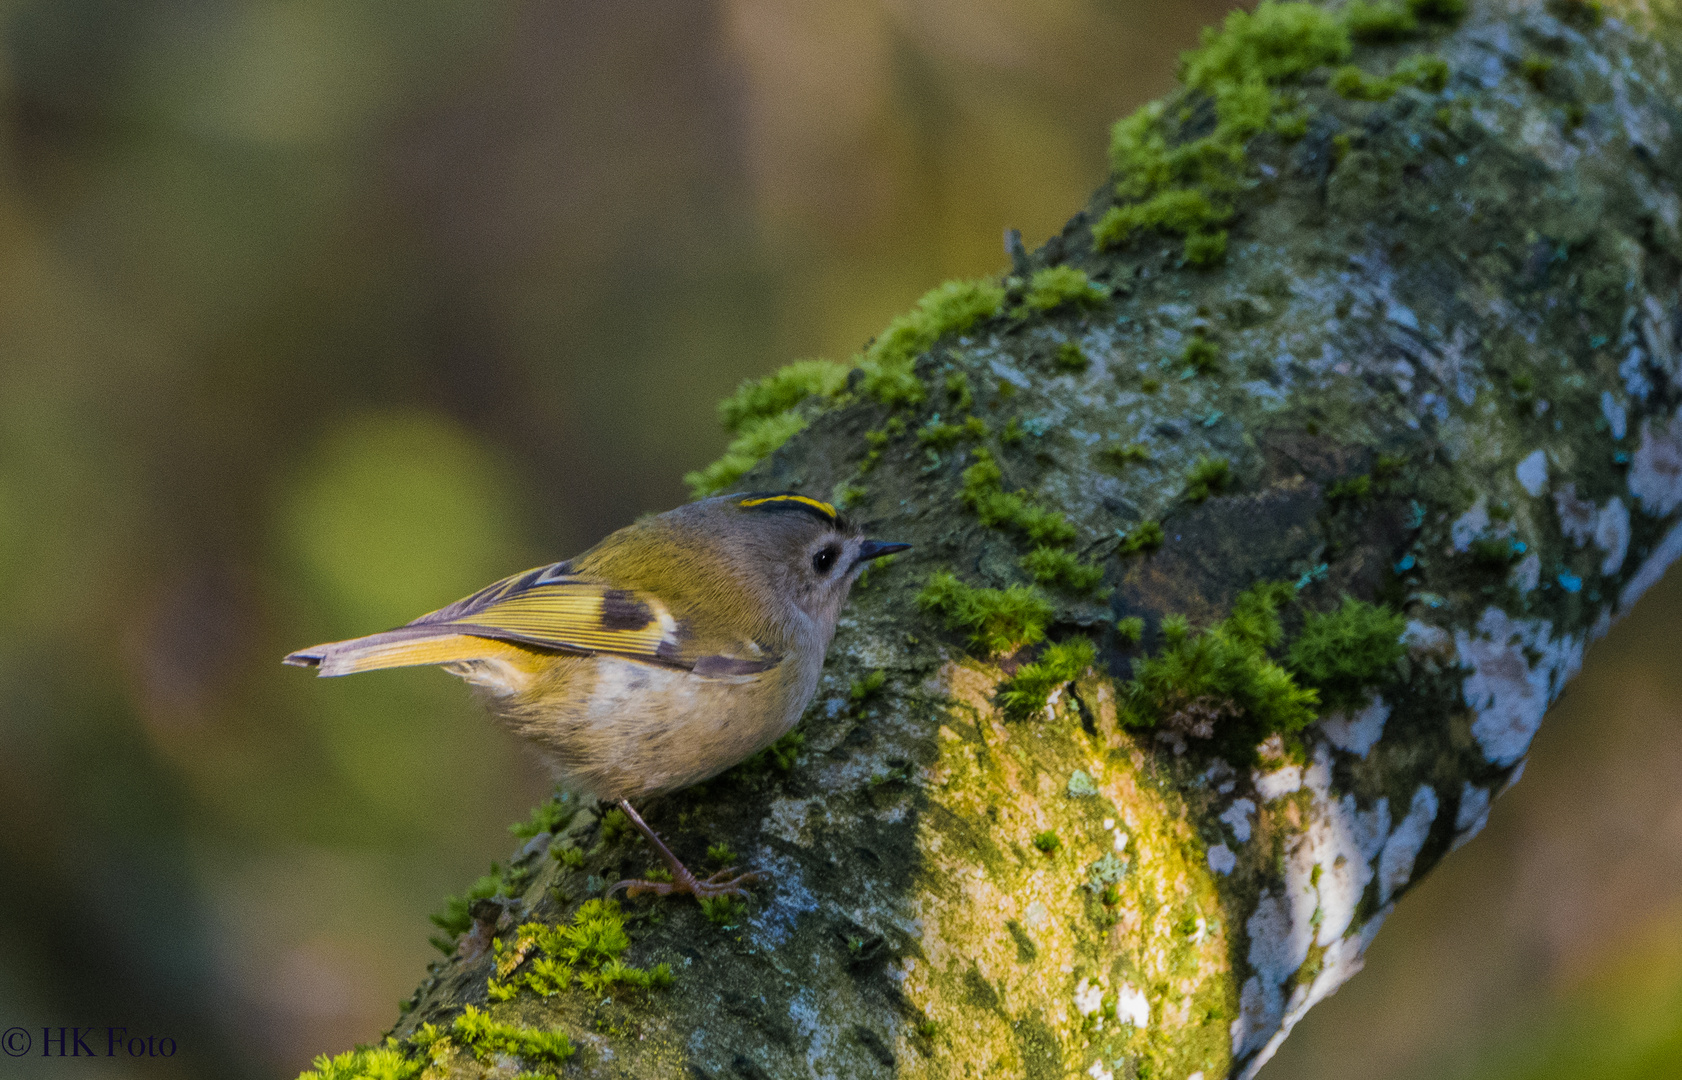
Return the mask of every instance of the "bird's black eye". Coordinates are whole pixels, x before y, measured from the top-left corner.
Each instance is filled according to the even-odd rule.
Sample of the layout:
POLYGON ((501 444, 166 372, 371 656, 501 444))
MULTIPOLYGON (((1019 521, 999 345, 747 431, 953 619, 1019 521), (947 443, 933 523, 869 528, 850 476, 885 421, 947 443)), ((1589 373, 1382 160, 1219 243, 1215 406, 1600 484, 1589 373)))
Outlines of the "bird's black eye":
POLYGON ((821 575, 827 574, 835 564, 839 554, 839 549, 832 545, 819 550, 812 558, 812 564, 814 571, 821 575))

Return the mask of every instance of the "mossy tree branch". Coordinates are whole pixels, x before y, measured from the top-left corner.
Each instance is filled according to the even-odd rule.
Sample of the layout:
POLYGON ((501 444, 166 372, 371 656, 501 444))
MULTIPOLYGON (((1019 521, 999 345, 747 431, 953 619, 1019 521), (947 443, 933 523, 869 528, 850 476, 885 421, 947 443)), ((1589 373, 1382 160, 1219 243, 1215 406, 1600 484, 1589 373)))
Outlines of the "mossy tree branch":
POLYGON ((743 390, 725 412, 740 445, 696 485, 832 493, 881 536, 917 545, 855 594, 802 738, 650 811, 679 854, 700 864, 740 857, 774 878, 747 910, 660 900, 626 903, 615 979, 520 980, 522 923, 578 925, 580 903, 653 861, 612 819, 564 803, 541 813, 496 895, 458 912, 456 953, 437 965, 397 1026, 393 1068, 455 1078, 531 1071, 619 1077, 1252 1076, 1305 1011, 1358 969, 1365 946, 1407 886, 1481 827, 1492 796, 1515 778, 1546 707, 1598 637, 1682 551, 1682 198, 1676 26, 1589 2, 1512 5, 1419 0, 1331 9, 1281 4, 1236 17, 1185 65, 1187 87, 1117 126, 1114 179, 1064 231, 998 281, 937 288, 848 368, 812 364, 743 390), (565 1065, 520 1056, 526 1030, 567 1034, 565 1065))

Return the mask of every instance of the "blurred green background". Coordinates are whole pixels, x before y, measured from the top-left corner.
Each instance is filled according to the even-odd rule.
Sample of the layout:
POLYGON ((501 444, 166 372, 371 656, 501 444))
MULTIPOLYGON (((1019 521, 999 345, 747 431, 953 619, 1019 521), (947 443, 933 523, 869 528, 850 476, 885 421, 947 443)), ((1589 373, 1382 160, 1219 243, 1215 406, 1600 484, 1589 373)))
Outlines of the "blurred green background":
MULTIPOLYGON (((540 770, 441 672, 411 670, 322 683, 277 662, 289 649, 403 622, 507 572, 576 552, 606 531, 687 497, 678 478, 722 449, 712 405, 740 380, 798 356, 844 358, 933 282, 999 270, 1005 226, 1040 243, 1102 182, 1108 123, 1168 87, 1176 54, 1229 5, 1128 0, 722 0, 711 2, 12 0, 0 3, 0 1027, 115 1024, 178 1041, 169 1061, 3 1059, 5 1077, 292 1078, 313 1054, 376 1037, 424 971, 428 913, 513 848, 505 829, 547 790, 540 770)), ((1303 1023, 1267 1077, 1656 1077, 1682 1073, 1682 678, 1675 663, 1682 591, 1674 577, 1604 644, 1543 734, 1525 782, 1495 810, 1490 831, 1410 896, 1374 948, 1367 972, 1303 1023)))

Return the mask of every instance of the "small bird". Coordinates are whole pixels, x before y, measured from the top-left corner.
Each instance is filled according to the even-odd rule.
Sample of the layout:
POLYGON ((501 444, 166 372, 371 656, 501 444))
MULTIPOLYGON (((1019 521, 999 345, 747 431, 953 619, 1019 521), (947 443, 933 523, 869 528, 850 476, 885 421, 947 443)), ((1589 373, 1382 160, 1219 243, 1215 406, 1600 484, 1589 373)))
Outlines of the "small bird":
POLYGON ((675 791, 710 778, 776 741, 796 724, 816 689, 827 648, 851 586, 870 561, 911 545, 870 540, 826 502, 788 491, 729 495, 700 500, 621 528, 578 557, 516 574, 397 629, 293 652, 284 661, 331 677, 400 666, 439 665, 481 690, 492 712, 536 746, 564 788, 617 804, 667 864, 673 881, 621 880, 628 894, 738 895, 760 875, 731 876, 735 867, 698 880, 643 820, 629 801, 675 791))

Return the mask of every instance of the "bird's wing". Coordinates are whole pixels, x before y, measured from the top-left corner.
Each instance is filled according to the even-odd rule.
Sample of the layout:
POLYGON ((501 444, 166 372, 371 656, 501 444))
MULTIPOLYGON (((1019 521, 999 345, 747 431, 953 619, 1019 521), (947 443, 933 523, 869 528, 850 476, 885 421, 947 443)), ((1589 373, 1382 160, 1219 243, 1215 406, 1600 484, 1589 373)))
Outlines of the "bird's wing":
POLYGON ((780 660, 751 641, 703 646, 658 597, 646 591, 623 588, 572 571, 571 563, 562 562, 516 574, 396 630, 300 651, 285 658, 288 663, 318 667, 324 676, 382 668, 478 659, 519 659, 519 654, 533 650, 581 655, 610 654, 642 662, 687 669, 704 676, 753 675, 767 670, 780 660))

